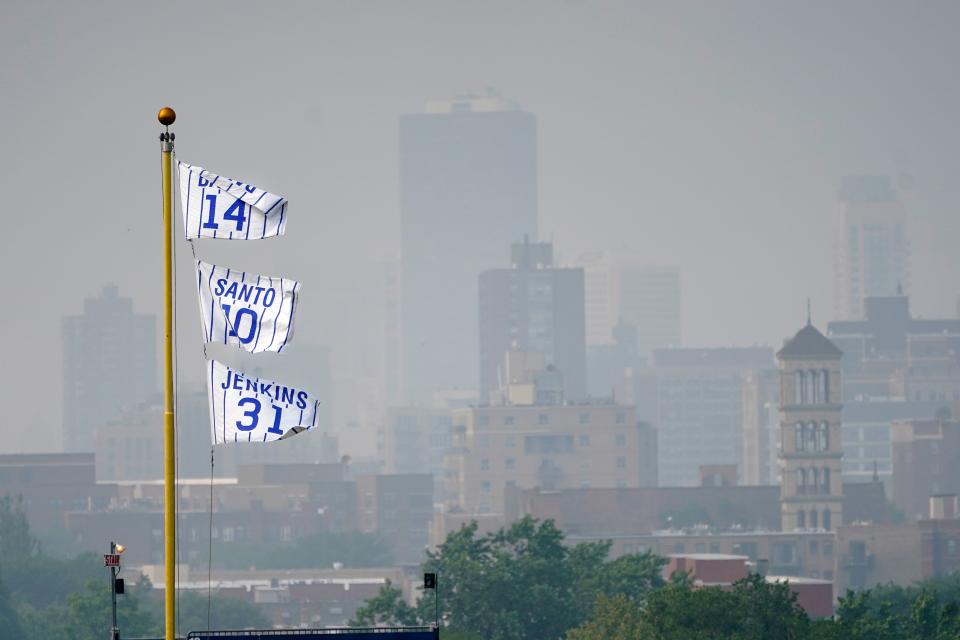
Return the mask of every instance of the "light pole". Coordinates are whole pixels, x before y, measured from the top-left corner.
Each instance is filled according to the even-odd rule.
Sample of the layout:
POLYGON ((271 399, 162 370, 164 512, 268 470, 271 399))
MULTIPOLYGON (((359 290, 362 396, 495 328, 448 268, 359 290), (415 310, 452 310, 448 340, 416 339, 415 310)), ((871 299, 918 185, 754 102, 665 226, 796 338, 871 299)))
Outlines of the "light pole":
POLYGON ((112 612, 112 622, 110 634, 110 640, 120 640, 119 630, 117 624, 117 604, 116 600, 118 583, 116 576, 120 566, 120 557, 125 549, 124 545, 110 541, 110 554, 105 554, 104 559, 105 566, 110 569, 110 581, 112 612))

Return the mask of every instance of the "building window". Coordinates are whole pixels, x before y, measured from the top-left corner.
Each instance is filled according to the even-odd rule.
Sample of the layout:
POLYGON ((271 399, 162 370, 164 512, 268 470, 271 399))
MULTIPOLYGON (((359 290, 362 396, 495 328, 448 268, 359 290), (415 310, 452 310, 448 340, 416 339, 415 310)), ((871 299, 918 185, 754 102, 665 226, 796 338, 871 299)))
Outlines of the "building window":
POLYGON ((820 387, 820 402, 825 404, 830 402, 829 393, 829 372, 826 370, 821 370, 819 379, 820 387))
POLYGON ((488 481, 482 481, 481 484, 481 491, 484 493, 490 493, 491 491, 491 483, 488 481))
POLYGON ((805 371, 797 371, 795 374, 795 404, 802 404, 805 398, 804 394, 805 384, 805 371))
POLYGON ((508 470, 513 470, 515 467, 515 460, 512 458, 506 458, 505 463, 505 468, 508 470))
POLYGON ((818 432, 818 451, 829 451, 829 423, 825 421, 820 424, 818 432))
POLYGON ((830 476, 830 470, 828 467, 824 467, 821 473, 821 477, 820 492, 824 494, 829 494, 831 491, 830 485, 831 481, 830 476))
POLYGON ((549 418, 548 414, 541 413, 538 417, 538 423, 542 425, 550 424, 549 423, 549 418))
POLYGON ((797 512, 797 528, 802 529, 806 528, 806 512, 802 510, 797 512))
POLYGON ((590 436, 588 435, 580 435, 579 438, 579 446, 583 447, 587 447, 590 446, 590 436))
POLYGON ((805 441, 804 450, 810 452, 817 451, 817 441, 816 443, 817 433, 815 422, 809 422, 804 428, 805 441))
POLYGON ((819 493, 819 471, 815 468, 809 469, 808 480, 808 493, 815 494, 819 493))
POLYGON ((811 510, 810 515, 810 527, 816 530, 819 526, 818 520, 819 522, 818 512, 815 510, 811 510))
POLYGON ((503 423, 505 425, 514 425, 514 416, 510 415, 504 416, 503 423))
POLYGON ((621 447, 627 446, 626 445, 626 438, 625 434, 617 434, 615 439, 616 445, 616 446, 621 447))
POLYGON ((704 543, 696 543, 695 546, 695 552, 698 553, 705 553, 706 551, 706 544, 704 543))
POLYGON ((797 422, 795 426, 795 449, 798 453, 804 451, 804 426, 802 422, 797 422))
POLYGON ((807 478, 806 469, 801 468, 796 470, 797 480, 797 494, 802 495, 807 494, 807 478))
MULTIPOLYGON (((828 509, 824 509, 822 516, 822 525, 825 530, 830 531, 832 527, 831 518, 831 511, 828 509)), ((833 547, 832 542, 824 542, 824 555, 832 555, 833 547), (829 546, 829 553, 828 550, 828 544, 829 546)))
MULTIPOLYGON (((833 555, 833 541, 824 541, 822 545, 822 549, 823 555, 828 557, 833 555)), ((823 523, 825 529, 829 530, 830 518, 830 510, 824 510, 823 515, 823 523)))
POLYGON ((809 544, 809 551, 811 555, 818 555, 819 551, 819 543, 815 540, 811 540, 809 544))
POLYGON ((486 471, 490 469, 489 459, 482 459, 480 462, 480 469, 484 471, 486 471))
POLYGON ((588 413, 580 413, 579 416, 579 423, 582 424, 589 424, 590 422, 590 414, 588 413))
POLYGON ((507 448, 515 448, 515 440, 514 436, 506 436, 504 442, 504 446, 507 448))
POLYGON ((619 469, 625 469, 626 467, 626 458, 621 456, 616 458, 616 467, 619 469))
POLYGON ((616 424, 625 424, 625 414, 622 412, 618 412, 616 415, 616 424))

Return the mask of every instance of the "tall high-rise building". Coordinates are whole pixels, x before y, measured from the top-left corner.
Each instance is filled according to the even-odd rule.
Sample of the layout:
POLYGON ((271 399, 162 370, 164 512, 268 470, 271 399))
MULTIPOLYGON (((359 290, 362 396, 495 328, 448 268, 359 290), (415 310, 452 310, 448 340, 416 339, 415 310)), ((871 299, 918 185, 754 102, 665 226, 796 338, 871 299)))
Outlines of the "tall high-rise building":
POLYGON ((537 238, 537 184, 536 119, 513 103, 493 95, 460 97, 448 102, 428 103, 425 113, 403 115, 400 120, 401 275, 402 307, 401 317, 403 386, 407 402, 428 404, 434 388, 477 388, 477 277, 482 271, 502 265, 509 244, 525 236, 537 238))
POLYGON ((864 317, 863 301, 866 297, 891 296, 898 294, 909 295, 911 287, 910 249, 907 228, 906 212, 887 176, 852 176, 844 178, 839 194, 840 206, 834 245, 835 317, 841 320, 854 320, 864 317))
POLYGON ((749 370, 744 373, 742 384, 743 410, 743 450, 742 483, 746 485, 774 485, 779 483, 778 459, 780 443, 778 413, 780 386, 778 372, 775 368, 758 370, 749 370))
POLYGON ((768 347, 730 347, 726 348, 655 349, 651 362, 652 379, 640 369, 630 372, 637 383, 634 392, 638 398, 644 397, 643 387, 654 383, 657 413, 651 418, 658 430, 658 465, 660 486, 696 486, 700 481, 700 467, 707 465, 736 465, 742 478, 744 449, 743 414, 744 406, 743 389, 746 372, 773 367, 773 351, 768 347))
POLYGON ((679 347, 681 343, 681 286, 679 269, 663 267, 631 267, 621 271, 619 279, 619 321, 636 327, 638 351, 640 355, 649 355, 654 349, 670 347, 679 347))
POLYGON ((479 277, 479 344, 481 401, 488 401, 490 393, 500 387, 503 380, 502 364, 506 353, 512 351, 542 352, 547 365, 559 370, 563 383, 563 392, 567 399, 583 399, 586 395, 586 359, 584 309, 584 276, 582 268, 561 268, 553 266, 553 246, 549 243, 525 242, 512 244, 511 268, 486 270, 479 277))
POLYGON ((620 324, 636 326, 638 351, 641 356, 649 356, 654 349, 681 346, 681 285, 679 269, 644 265, 635 254, 623 250, 586 252, 577 259, 585 272, 586 333, 588 346, 607 346, 614 343, 613 329, 620 324))
POLYGON ((134 313, 131 299, 119 296, 116 285, 107 285, 99 297, 85 300, 83 314, 75 316, 65 316, 62 321, 63 359, 63 447, 66 452, 94 452, 96 428, 119 416, 122 408, 134 406, 157 391, 155 316, 134 313))
POLYGON ((843 486, 841 476, 842 452, 842 416, 841 351, 809 322, 777 354, 780 372, 781 486, 781 529, 786 532, 801 529, 824 529, 829 531, 843 523, 843 486))

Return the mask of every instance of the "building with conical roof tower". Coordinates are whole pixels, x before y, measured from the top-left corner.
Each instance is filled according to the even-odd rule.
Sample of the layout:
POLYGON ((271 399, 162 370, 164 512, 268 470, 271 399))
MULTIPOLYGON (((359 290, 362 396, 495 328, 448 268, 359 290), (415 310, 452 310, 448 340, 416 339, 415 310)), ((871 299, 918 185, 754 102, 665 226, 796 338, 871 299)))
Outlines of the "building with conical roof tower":
POLYGON ((841 428, 842 420, 841 351, 810 323, 809 317, 808 322, 777 354, 781 387, 780 424, 781 434, 780 464, 781 468, 781 530, 786 531, 809 529, 832 530, 842 523, 843 487, 841 477, 842 463, 841 428))

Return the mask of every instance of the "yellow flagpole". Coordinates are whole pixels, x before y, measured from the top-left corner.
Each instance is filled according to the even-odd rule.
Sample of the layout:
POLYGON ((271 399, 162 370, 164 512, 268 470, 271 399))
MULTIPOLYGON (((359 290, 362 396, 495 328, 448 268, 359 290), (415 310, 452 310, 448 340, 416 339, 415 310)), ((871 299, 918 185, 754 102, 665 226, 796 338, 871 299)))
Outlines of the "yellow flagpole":
POLYGON ((175 535, 176 513, 175 464, 173 357, 173 271, 172 250, 173 234, 172 175, 172 156, 174 145, 174 135, 169 132, 169 126, 175 122, 176 114, 172 108, 164 107, 158 113, 158 120, 166 128, 161 135, 162 168, 164 275, 164 361, 165 393, 164 430, 164 512, 165 616, 165 640, 175 640, 175 572, 176 558, 175 535))

